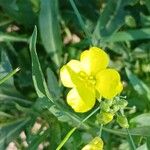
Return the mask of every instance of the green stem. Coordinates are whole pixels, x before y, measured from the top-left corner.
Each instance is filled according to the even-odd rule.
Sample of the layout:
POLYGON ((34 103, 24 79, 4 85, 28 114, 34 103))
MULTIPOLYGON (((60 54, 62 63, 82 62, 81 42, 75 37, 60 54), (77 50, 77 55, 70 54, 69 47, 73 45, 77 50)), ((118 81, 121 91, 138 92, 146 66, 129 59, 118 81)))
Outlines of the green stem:
POLYGON ((101 138, 102 133, 103 125, 102 123, 100 127, 99 135, 101 138))
POLYGON ((83 20, 74 2, 74 0, 70 0, 70 3, 77 17, 79 22, 82 29, 85 33, 87 37, 90 37, 90 33, 88 31, 85 27, 84 21, 83 20))
POLYGON ((136 150, 136 147, 131 135, 129 130, 128 129, 127 127, 126 130, 128 134, 131 144, 133 150, 136 150))
POLYGON ((27 38, 15 36, 10 35, 6 34, 0 34, 0 41, 3 41, 1 42, 6 41, 19 42, 28 42, 29 40, 27 38))
POLYGON ((75 131, 77 128, 78 128, 87 120, 93 115, 101 108, 99 107, 97 108, 84 119, 80 122, 78 126, 71 129, 64 138, 61 142, 56 149, 56 150, 60 150, 67 141, 75 131))
POLYGON ((16 69, 9 73, 4 77, 1 79, 0 80, 0 84, 1 84, 7 80, 11 77, 17 72, 21 69, 17 68, 16 69))

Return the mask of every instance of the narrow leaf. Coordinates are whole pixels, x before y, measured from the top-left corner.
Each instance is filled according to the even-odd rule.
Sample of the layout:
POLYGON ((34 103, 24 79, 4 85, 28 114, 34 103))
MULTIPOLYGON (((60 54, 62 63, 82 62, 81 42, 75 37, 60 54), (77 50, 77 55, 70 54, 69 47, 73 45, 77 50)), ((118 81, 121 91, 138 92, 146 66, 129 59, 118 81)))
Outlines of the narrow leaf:
POLYGON ((52 101, 52 98, 49 93, 48 90, 45 79, 44 80, 44 76, 42 72, 42 71, 38 58, 36 51, 36 46, 37 32, 37 28, 35 27, 32 35, 30 41, 30 47, 29 45, 31 55, 32 63, 32 75, 33 81, 35 88, 36 91, 39 97, 41 97, 41 98, 45 96, 45 95, 48 96, 51 101, 52 101))
POLYGON ((40 33, 43 45, 44 45, 45 49, 50 55, 52 59, 58 67, 60 66, 61 62, 61 57, 62 45, 60 33, 61 33, 60 31, 58 17, 59 16, 58 9, 58 1, 56 0, 41 0, 41 9, 39 17, 40 33))

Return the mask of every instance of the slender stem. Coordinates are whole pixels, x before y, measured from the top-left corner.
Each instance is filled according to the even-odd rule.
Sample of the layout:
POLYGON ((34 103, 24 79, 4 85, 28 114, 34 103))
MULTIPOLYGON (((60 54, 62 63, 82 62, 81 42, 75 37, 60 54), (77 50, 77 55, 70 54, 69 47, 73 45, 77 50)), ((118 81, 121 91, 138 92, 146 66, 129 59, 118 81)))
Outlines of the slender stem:
POLYGON ((21 69, 20 68, 16 68, 16 69, 9 73, 4 77, 1 79, 0 80, 0 84, 1 84, 7 80, 11 77, 17 72, 21 69))
POLYGON ((103 125, 102 123, 100 127, 99 135, 101 138, 102 133, 103 125))
POLYGON ((70 0, 71 5, 77 17, 79 22, 82 29, 85 33, 87 37, 90 37, 90 33, 88 31, 85 27, 84 21, 83 20, 74 2, 74 0, 70 0))
POLYGON ((80 124, 78 126, 79 128, 82 124, 83 123, 87 120, 93 115, 101 108, 99 107, 97 107, 94 111, 89 114, 86 118, 82 120, 80 124))
POLYGON ((6 41, 19 42, 28 42, 29 41, 28 38, 21 37, 9 35, 7 34, 0 34, 0 42, 6 41))
POLYGON ((136 147, 131 135, 127 127, 126 130, 128 134, 132 147, 133 150, 136 150, 136 147))
POLYGON ((56 150, 60 150, 67 141, 76 130, 78 128, 83 124, 81 123, 83 123, 87 120, 93 115, 101 108, 99 107, 97 108, 84 119, 81 121, 77 127, 75 127, 69 131, 62 141, 58 146, 56 149, 56 150))

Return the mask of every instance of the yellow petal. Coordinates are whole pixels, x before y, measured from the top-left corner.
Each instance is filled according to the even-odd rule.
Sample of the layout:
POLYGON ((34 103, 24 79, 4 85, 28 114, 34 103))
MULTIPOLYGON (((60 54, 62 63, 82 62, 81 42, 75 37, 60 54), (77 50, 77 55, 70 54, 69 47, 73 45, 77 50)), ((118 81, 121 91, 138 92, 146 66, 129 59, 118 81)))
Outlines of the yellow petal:
POLYGON ((106 69, 101 71, 97 74, 96 79, 96 88, 97 90, 101 96, 107 99, 111 99, 121 92, 123 88, 123 86, 120 80, 120 76, 118 72, 114 69, 106 69))
POLYGON ((104 146, 102 139, 99 137, 95 137, 91 142, 82 148, 82 150, 103 150, 103 144, 104 146))
POLYGON ((86 112, 93 108, 94 105, 96 100, 95 97, 95 93, 94 88, 88 87, 85 86, 84 88, 82 84, 81 86, 79 86, 76 88, 71 89, 67 96, 67 103, 73 108, 75 112, 79 112, 81 113, 86 112))
POLYGON ((89 75, 94 75, 100 71, 100 70, 105 69, 108 65, 109 61, 109 57, 108 56, 102 49, 96 47, 92 47, 88 50, 86 50, 83 52, 81 54, 80 60, 84 71, 89 75))
POLYGON ((79 61, 75 60, 72 60, 69 62, 60 69, 60 78, 64 86, 72 88, 70 87, 74 87, 74 85, 72 77, 73 75, 72 76, 68 68, 70 68, 72 71, 74 75, 80 72, 81 68, 81 65, 79 61))

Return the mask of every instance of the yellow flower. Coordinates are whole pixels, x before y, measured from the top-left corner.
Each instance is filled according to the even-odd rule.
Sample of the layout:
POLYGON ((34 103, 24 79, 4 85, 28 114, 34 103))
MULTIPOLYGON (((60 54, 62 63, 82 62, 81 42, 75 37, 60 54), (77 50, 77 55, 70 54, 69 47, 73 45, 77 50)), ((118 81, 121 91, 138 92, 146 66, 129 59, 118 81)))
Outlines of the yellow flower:
POLYGON ((82 150, 103 150, 103 142, 101 138, 99 137, 95 137, 91 142, 82 148, 82 150))
POLYGON ((69 88, 72 88, 69 92, 67 96, 67 103, 77 112, 86 112, 91 109, 94 105, 96 101, 97 95, 99 95, 107 99, 111 99, 121 92, 123 88, 122 84, 120 80, 120 76, 118 72, 114 69, 107 69, 106 67, 108 66, 109 62, 109 58, 107 54, 101 49, 96 47, 93 47, 81 53, 80 60, 80 61, 76 60, 72 60, 62 67, 60 71, 60 77, 63 84, 65 86, 69 88))

